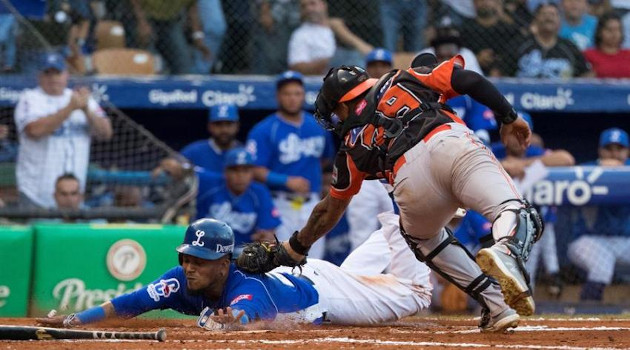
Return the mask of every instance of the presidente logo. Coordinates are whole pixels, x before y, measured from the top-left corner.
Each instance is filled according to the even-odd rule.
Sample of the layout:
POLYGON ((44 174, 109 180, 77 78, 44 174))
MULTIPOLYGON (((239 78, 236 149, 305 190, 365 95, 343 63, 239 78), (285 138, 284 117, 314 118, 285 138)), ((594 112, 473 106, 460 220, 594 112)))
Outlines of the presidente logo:
POLYGON ((10 289, 8 286, 4 285, 0 285, 0 308, 1 308, 5 306, 7 302, 6 299, 8 299, 11 293, 10 289))
POLYGON ((120 295, 142 288, 143 284, 139 282, 135 283, 133 287, 129 288, 123 283, 119 283, 115 289, 87 289, 84 281, 77 278, 69 278, 61 281, 54 286, 52 293, 57 303, 56 309, 61 310, 67 310, 72 312, 79 311, 98 305, 120 295))
POLYGON ((144 270, 146 266, 146 253, 142 246, 136 241, 129 239, 122 239, 113 244, 108 251, 106 258, 107 269, 113 277, 121 281, 130 281, 136 279, 144 270))
POLYGON ((609 192, 609 187, 601 185, 595 185, 595 183, 604 172, 603 168, 595 167, 585 178, 585 173, 583 167, 576 167, 572 170, 575 172, 575 179, 571 180, 542 180, 533 185, 524 195, 529 200, 533 203, 539 205, 564 205, 566 197, 566 204, 578 206, 586 205, 590 201, 594 195, 607 195, 609 192))

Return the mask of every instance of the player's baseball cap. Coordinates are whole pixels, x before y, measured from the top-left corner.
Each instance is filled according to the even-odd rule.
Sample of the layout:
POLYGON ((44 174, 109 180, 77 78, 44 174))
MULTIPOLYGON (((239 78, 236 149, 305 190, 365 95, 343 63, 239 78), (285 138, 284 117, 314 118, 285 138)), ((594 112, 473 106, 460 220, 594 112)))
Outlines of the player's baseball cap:
POLYGON ((44 53, 40 59, 40 66, 39 64, 40 71, 44 71, 48 69, 55 69, 59 71, 65 71, 66 67, 65 61, 62 55, 57 53, 51 52, 49 53, 44 53))
POLYGON ((211 107, 209 113, 209 121, 212 122, 228 121, 233 122, 238 122, 239 120, 238 110, 237 110, 236 106, 229 104, 220 104, 211 107))
POLYGON ((301 73, 294 71, 285 71, 277 76, 276 81, 276 90, 280 89, 284 84, 291 82, 297 82, 303 85, 303 76, 301 73))
POLYGON ((366 65, 373 62, 383 62, 387 63, 391 65, 393 64, 393 58, 392 54, 389 50, 382 48, 376 48, 367 54, 365 58, 366 64, 366 65))
POLYGON ((600 136, 600 141, 599 143, 600 147, 604 147, 610 144, 619 144, 626 148, 630 148, 630 143, 628 133, 623 130, 619 128, 610 128, 603 131, 600 136))
POLYGON ((253 155, 245 150, 245 149, 241 147, 237 147, 230 150, 226 153, 225 157, 224 166, 225 168, 237 166, 246 166, 253 165, 253 155))

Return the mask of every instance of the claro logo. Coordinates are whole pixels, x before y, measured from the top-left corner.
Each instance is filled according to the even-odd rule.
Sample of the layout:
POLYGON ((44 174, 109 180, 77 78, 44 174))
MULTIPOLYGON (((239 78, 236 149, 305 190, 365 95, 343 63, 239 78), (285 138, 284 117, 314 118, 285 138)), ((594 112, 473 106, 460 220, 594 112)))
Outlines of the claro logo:
POLYGON ((563 110, 568 106, 574 104, 574 100, 572 97, 572 89, 558 88, 557 89, 556 95, 548 95, 532 92, 523 93, 520 99, 521 106, 525 109, 541 110, 542 109, 563 110))
POLYGON ((594 168, 589 175, 584 178, 584 170, 580 167, 574 168, 576 180, 543 180, 538 182, 523 195, 531 202, 538 205, 559 205, 568 204, 578 206, 586 205, 594 195, 607 195, 609 191, 608 186, 593 185, 603 173, 603 169, 599 167, 594 168))
POLYGON ((217 90, 209 90, 202 93, 201 102, 206 106, 210 107, 219 104, 233 104, 237 106, 242 107, 256 100, 256 96, 254 94, 254 86, 252 85, 238 84, 238 92, 234 93, 217 90))

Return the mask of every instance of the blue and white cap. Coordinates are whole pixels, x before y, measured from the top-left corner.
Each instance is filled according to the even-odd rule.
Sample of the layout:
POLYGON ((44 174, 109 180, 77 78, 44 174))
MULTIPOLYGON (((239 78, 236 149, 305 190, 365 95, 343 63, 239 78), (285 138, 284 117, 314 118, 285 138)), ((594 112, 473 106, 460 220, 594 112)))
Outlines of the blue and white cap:
POLYGON ((288 82, 297 82, 302 85, 304 84, 303 81, 303 75, 297 71, 293 71, 289 70, 282 73, 277 76, 276 81, 276 89, 278 89, 288 82))
POLYGON ((212 106, 209 112, 209 121, 212 122, 228 121, 233 122, 239 122, 239 115, 236 106, 229 104, 217 104, 219 105, 212 106))
POLYGON ((389 63, 391 65, 393 62, 393 58, 392 54, 389 50, 382 48, 377 48, 368 53, 365 59, 366 61, 366 65, 372 62, 379 62, 377 61, 389 63))
POLYGON ((225 158, 224 166, 225 168, 237 166, 246 166, 254 164, 254 159, 252 154, 241 147, 237 147, 230 150, 226 153, 225 158))
POLYGON ((619 144, 626 148, 630 148, 630 143, 628 133, 623 130, 619 128, 610 128, 605 130, 601 133, 600 138, 599 146, 604 147, 610 144, 619 144))
POLYGON ((63 56, 57 53, 53 52, 49 52, 42 55, 39 67, 40 71, 44 71, 50 69, 55 69, 59 71, 66 71, 66 65, 65 60, 63 56))

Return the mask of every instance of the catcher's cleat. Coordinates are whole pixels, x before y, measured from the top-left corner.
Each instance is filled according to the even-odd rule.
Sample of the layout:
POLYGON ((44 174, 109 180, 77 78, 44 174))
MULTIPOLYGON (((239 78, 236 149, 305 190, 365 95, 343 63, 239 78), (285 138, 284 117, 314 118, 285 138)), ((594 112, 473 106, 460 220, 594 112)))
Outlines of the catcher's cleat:
POLYGON ((532 315, 535 310, 535 303, 525 275, 527 272, 521 267, 509 248, 504 244, 500 242, 489 248, 481 249, 476 256, 476 260, 482 271, 499 282, 506 303, 515 310, 519 315, 526 316, 532 315))
POLYGON ((511 328, 517 328, 520 318, 520 317, 516 311, 508 307, 507 309, 495 317, 491 317, 488 309, 483 309, 481 319, 479 326, 481 332, 496 333, 504 332, 511 328))

